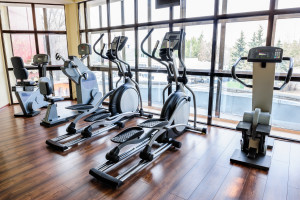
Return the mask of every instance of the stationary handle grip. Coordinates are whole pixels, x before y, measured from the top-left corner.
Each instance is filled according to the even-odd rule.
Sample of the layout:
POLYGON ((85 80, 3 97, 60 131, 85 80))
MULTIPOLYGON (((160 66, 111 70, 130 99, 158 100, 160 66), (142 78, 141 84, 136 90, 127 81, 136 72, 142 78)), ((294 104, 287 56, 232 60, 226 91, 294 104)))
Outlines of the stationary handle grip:
MULTIPOLYGON (((283 84, 279 87, 274 87, 274 90, 282 90, 290 81, 292 77, 294 63, 294 59, 290 57, 283 57, 282 60, 290 61, 289 66, 289 71, 288 69, 287 75, 285 79, 283 84)), ((247 60, 247 57, 242 57, 238 58, 234 65, 232 67, 231 72, 233 79, 237 80, 240 83, 246 87, 251 88, 254 86, 245 83, 245 82, 238 78, 235 71, 236 71, 236 67, 242 59, 243 60, 247 60)))
POLYGON ((294 63, 294 59, 290 57, 283 57, 283 60, 289 61, 289 69, 287 73, 287 75, 285 79, 283 84, 279 87, 274 87, 274 90, 282 90, 290 81, 292 77, 294 63))
POLYGON ((252 85, 246 84, 245 82, 238 78, 235 71, 236 71, 236 67, 239 63, 241 60, 247 60, 247 57, 241 57, 237 59, 235 63, 232 67, 231 72, 233 79, 237 80, 237 81, 246 87, 251 88, 252 88, 252 85))

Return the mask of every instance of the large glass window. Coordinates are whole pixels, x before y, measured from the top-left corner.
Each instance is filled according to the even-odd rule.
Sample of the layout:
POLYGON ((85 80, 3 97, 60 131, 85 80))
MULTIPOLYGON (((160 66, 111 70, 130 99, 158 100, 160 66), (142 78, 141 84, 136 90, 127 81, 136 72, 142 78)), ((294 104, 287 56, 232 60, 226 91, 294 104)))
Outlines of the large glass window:
POLYGON ((119 0, 115 1, 112 1, 110 5, 111 14, 110 19, 111 17, 111 26, 115 26, 127 24, 133 24, 134 22, 134 0, 119 0))
POLYGON ((278 9, 289 8, 291 8, 300 7, 300 1, 298 0, 277 0, 278 2, 278 9))
POLYGON ((209 16, 214 14, 214 1, 208 0, 210 1, 204 0, 186 0, 186 17, 188 18, 192 17, 209 16))
POLYGON ((62 6, 53 6, 55 5, 48 6, 44 6, 38 5, 36 6, 35 7, 36 18, 37 24, 37 29, 40 30, 45 30, 62 31, 66 30, 65 22, 65 18, 64 7, 62 6))
MULTIPOLYGON (((106 0, 98 0, 96 1, 91 1, 87 2, 87 14, 88 28, 96 28, 107 27, 107 9, 106 0)), ((82 25, 81 27, 83 27, 82 25)), ((82 20, 81 21, 82 23, 82 20)))
POLYGON ((2 29, 5 30, 33 30, 33 22, 31 5, 27 4, 9 4, 1 3, 0 5, 1 11, 2 29))
MULTIPOLYGON (((4 3, 0 3, 1 19, 2 30, 1 33, 3 37, 3 45, 6 57, 7 68, 9 72, 8 79, 13 87, 15 84, 15 77, 12 72, 13 68, 11 61, 11 57, 16 56, 20 56, 29 72, 29 79, 38 82, 40 69, 36 68, 36 66, 32 66, 33 56, 36 54, 48 54, 50 57, 50 61, 48 65, 61 65, 63 62, 57 62, 54 54, 59 53, 65 57, 68 56, 65 20, 64 5, 29 4, 4 3), (34 27, 34 20, 36 23, 36 27, 34 27)), ((56 66, 47 72, 47 76, 54 82, 54 94, 67 97, 70 96, 69 84, 69 80, 56 66)), ((12 104, 17 102, 13 93, 12 104)))
POLYGON ((246 0, 220 0, 220 1, 222 5, 222 9, 219 10, 220 13, 225 14, 226 14, 224 11, 227 7, 227 14, 228 14, 233 13, 249 12, 253 11, 268 10, 269 8, 270 0, 250 0, 252 1, 246 0))
POLYGON ((38 35, 39 49, 40 53, 48 54, 50 57, 50 64, 55 65, 61 65, 62 63, 61 61, 57 61, 55 57, 56 53, 58 53, 64 57, 65 58, 67 58, 68 54, 67 49, 67 42, 66 35, 62 35, 46 34, 40 34, 38 35))
POLYGON ((22 57, 23 61, 25 65, 31 65, 33 56, 36 54, 36 46, 34 36, 33 34, 4 34, 5 46, 6 44, 5 49, 8 62, 9 66, 7 67, 12 68, 12 66, 10 60, 11 57, 16 56, 22 57))
MULTIPOLYGON (((277 19, 275 24, 275 36, 273 44, 275 46, 283 48, 284 52, 284 56, 289 57, 293 57, 294 59, 294 73, 300 73, 300 48, 299 50, 300 42, 300 30, 299 26, 296 26, 296 24, 300 24, 300 17, 298 14, 297 18, 286 18, 289 16, 277 16, 276 19, 277 19)), ((288 67, 287 63, 281 63, 283 64, 278 64, 276 68, 277 72, 287 72, 288 68, 288 67)))
MULTIPOLYGON (((97 52, 101 53, 101 50, 104 44, 106 46, 103 53, 105 55, 107 51, 108 47, 108 36, 107 32, 95 32, 93 33, 89 33, 89 40, 91 45, 93 46, 97 40, 98 40, 101 35, 101 34, 105 34, 104 35, 102 39, 96 46, 96 48, 97 52)), ((101 56, 100 56, 94 52, 90 56, 90 62, 91 66, 102 66, 100 67, 107 66, 108 68, 108 61, 105 59, 101 58, 101 56)))
MULTIPOLYGON (((219 35, 218 46, 219 52, 216 63, 217 63, 216 68, 219 70, 231 70, 231 67, 239 57, 247 56, 249 50, 254 47, 261 46, 266 46, 266 37, 268 21, 267 20, 263 20, 247 19, 252 21, 228 22, 224 20, 220 22, 221 26, 219 29, 219 35)), ((251 70, 251 65, 245 64, 239 65, 243 67, 243 70, 251 70)))

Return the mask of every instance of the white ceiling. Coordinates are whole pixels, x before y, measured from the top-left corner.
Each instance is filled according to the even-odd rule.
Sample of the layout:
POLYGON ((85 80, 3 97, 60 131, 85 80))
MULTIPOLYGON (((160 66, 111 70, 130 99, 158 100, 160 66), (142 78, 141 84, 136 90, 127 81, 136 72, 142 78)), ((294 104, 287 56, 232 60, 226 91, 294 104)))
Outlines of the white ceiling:
POLYGON ((22 0, 24 1, 20 0, 3 0, 6 2, 17 2, 32 3, 40 3, 55 4, 67 4, 76 2, 80 2, 77 0, 22 0))

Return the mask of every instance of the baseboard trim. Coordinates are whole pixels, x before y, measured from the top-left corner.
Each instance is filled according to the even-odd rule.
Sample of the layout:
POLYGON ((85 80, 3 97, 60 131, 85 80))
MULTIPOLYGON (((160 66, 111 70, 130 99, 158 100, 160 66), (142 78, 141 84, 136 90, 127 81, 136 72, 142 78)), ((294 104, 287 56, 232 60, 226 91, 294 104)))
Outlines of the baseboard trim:
POLYGON ((7 105, 0 107, 0 111, 6 107, 10 106, 10 104, 7 104, 7 105))

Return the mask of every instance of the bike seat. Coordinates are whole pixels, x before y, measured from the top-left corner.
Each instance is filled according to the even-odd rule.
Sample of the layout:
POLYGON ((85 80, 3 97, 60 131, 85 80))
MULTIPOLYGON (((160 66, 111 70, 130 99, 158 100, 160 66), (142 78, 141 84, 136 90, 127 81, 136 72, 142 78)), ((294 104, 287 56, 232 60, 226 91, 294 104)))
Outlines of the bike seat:
POLYGON ((84 120, 84 121, 89 122, 93 122, 95 121, 104 119, 112 115, 111 114, 110 112, 105 112, 103 113, 96 113, 90 116, 85 119, 84 120))
POLYGON ((64 100, 64 98, 63 97, 55 96, 50 96, 52 97, 47 97, 47 101, 53 104, 56 102, 64 100))
POLYGON ((89 110, 94 108, 94 106, 93 105, 81 104, 78 104, 74 105, 66 107, 66 109, 73 110, 89 110))
POLYGON ((133 127, 129 128, 123 131, 117 135, 112 138, 111 141, 117 143, 123 143, 133 139, 139 138, 144 132, 144 130, 142 128, 138 127, 133 127))
POLYGON ((165 120, 161 119, 151 119, 147 120, 137 125, 140 127, 147 128, 161 128, 167 125, 168 125, 169 122, 165 120))

